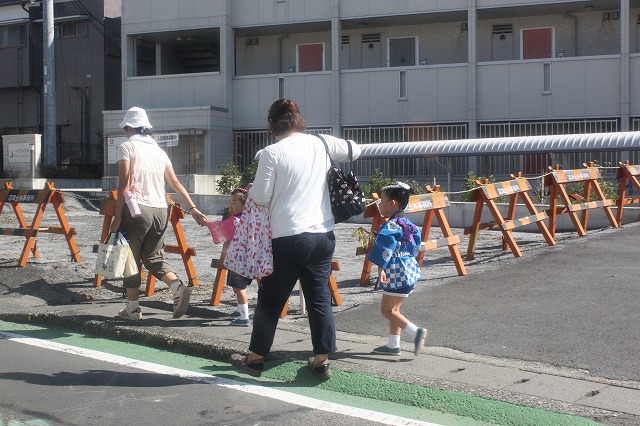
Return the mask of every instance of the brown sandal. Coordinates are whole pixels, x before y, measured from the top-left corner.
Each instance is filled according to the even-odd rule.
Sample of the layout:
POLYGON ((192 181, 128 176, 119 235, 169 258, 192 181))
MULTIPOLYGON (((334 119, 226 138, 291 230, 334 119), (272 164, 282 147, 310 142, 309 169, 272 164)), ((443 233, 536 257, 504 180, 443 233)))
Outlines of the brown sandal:
POLYGON ((238 368, 242 371, 254 377, 260 377, 262 372, 264 369, 264 362, 247 363, 247 357, 237 353, 233 353, 230 358, 230 361, 232 365, 238 368))
POLYGON ((314 363, 316 357, 312 357, 308 359, 308 366, 315 376, 323 380, 327 380, 331 377, 332 373, 330 368, 328 359, 321 362, 317 364, 314 363))

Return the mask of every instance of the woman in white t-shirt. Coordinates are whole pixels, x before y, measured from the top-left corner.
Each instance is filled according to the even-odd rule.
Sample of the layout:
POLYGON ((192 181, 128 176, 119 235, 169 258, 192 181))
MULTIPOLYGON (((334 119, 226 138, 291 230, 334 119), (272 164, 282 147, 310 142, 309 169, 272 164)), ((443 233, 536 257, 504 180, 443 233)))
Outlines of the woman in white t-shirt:
MULTIPOLYGON (((195 206, 188 193, 177 178, 169 158, 151 136, 151 127, 145 109, 133 107, 127 111, 120 125, 128 139, 117 149, 117 159, 119 179, 116 208, 114 218, 110 228, 111 232, 121 231, 129 241, 131 250, 139 267, 142 262, 150 274, 167 284, 174 298, 173 317, 179 319, 187 310, 192 289, 180 281, 175 272, 165 260, 163 255, 164 237, 168 222, 168 206, 166 198, 165 179, 176 193, 184 200, 193 219, 202 226, 206 224, 207 218, 195 206), (125 194, 133 196, 139 207, 141 216, 133 217, 129 209, 125 207, 125 194)), ((118 317, 129 320, 142 320, 142 313, 138 302, 139 288, 142 280, 139 273, 123 280, 123 284, 128 299, 127 306, 118 313, 118 317)))
POLYGON ((330 165, 328 153, 335 162, 349 161, 349 144, 352 150, 352 161, 359 157, 361 150, 353 141, 348 141, 330 136, 324 136, 327 143, 327 149, 319 137, 304 133, 306 126, 296 102, 286 99, 280 99, 271 106, 268 117, 268 132, 276 138, 277 143, 267 146, 261 153, 255 179, 249 194, 258 205, 268 205, 270 210, 274 269, 272 274, 261 279, 248 355, 235 354, 231 355, 231 363, 252 376, 259 376, 264 368, 264 358, 270 350, 275 334, 280 314, 299 278, 307 307, 314 355, 308 361, 308 366, 315 375, 322 379, 328 379, 331 374, 328 359, 329 354, 335 352, 335 329, 328 282, 331 271, 331 263, 335 247, 334 222, 329 197, 326 175, 330 165))

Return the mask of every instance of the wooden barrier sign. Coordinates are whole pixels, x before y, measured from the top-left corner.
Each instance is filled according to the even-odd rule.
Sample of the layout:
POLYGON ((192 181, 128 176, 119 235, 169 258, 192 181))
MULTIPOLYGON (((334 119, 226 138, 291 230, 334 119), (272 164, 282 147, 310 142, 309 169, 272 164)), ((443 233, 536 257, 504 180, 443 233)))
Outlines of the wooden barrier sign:
POLYGON ((432 192, 430 193, 410 196, 408 204, 403 213, 410 213, 440 209, 447 207, 450 205, 449 201, 445 194, 441 192, 432 192))
MULTIPOLYGON (((333 306, 341 306, 343 302, 340 294, 338 288, 337 283, 334 276, 333 271, 340 270, 340 266, 337 260, 333 259, 331 263, 331 272, 329 278, 329 288, 333 306)), ((299 289, 300 293, 301 312, 303 316, 306 308, 304 304, 304 298, 301 285, 299 289)), ((288 299, 282 311, 281 310, 280 318, 284 318, 288 311, 289 303, 289 299, 288 299)))
MULTIPOLYGON (((450 205, 445 193, 439 192, 439 186, 433 188, 426 186, 427 194, 411 195, 404 213, 410 213, 425 212, 421 232, 422 246, 425 250, 420 252, 416 258, 421 267, 423 262, 425 251, 444 247, 448 247, 458 273, 461 276, 467 275, 467 271, 457 246, 460 242, 459 236, 454 235, 450 228, 448 221, 442 209, 450 205), (437 219, 444 237, 436 240, 429 240, 429 235, 434 216, 437 219)), ((367 206, 364 213, 364 217, 372 217, 371 236, 377 235, 383 223, 387 220, 381 216, 375 202, 367 206)), ((372 266, 372 262, 365 255, 360 281, 361 286, 368 285, 372 266)), ((376 238, 370 238, 368 244, 366 255, 371 251, 376 238)), ((378 194, 373 194, 374 201, 378 201, 378 194)))
POLYGON ((487 179, 483 182, 476 181, 476 190, 471 193, 471 200, 476 202, 476 207, 471 227, 465 228, 464 234, 470 234, 469 244, 465 260, 473 260, 478 234, 482 230, 498 228, 503 234, 503 250, 510 248, 515 257, 521 257, 522 253, 513 237, 512 230, 525 225, 535 223, 549 245, 555 245, 555 240, 544 222, 547 217, 546 213, 538 212, 528 193, 532 188, 528 181, 519 174, 517 176, 511 175, 512 180, 498 183, 489 183, 487 179), (509 197, 509 210, 506 218, 503 217, 494 200, 500 197, 509 197), (515 219, 517 203, 520 196, 531 216, 515 219), (482 211, 485 204, 496 222, 480 223, 482 211))
MULTIPOLYGON (((228 273, 228 269, 223 264, 223 258, 213 258, 211 264, 211 268, 217 268, 217 272, 214 281, 213 289, 210 304, 213 306, 219 306, 221 299, 221 297, 228 273)), ((343 302, 339 292, 337 283, 334 276, 333 271, 341 269, 337 260, 333 259, 331 263, 331 271, 329 279, 329 286, 333 306, 341 306, 343 302)), ((283 318, 286 316, 288 309, 289 301, 287 301, 281 313, 280 317, 283 318)), ((303 298, 301 295, 301 303, 303 304, 303 298)), ((261 280, 257 280, 259 286, 261 280)), ((223 254, 225 251, 223 248, 223 254)))
POLYGON ((54 186, 53 182, 47 182, 44 190, 25 190, 13 189, 11 182, 6 182, 4 188, 0 189, 0 215, 6 203, 10 203, 18 221, 20 228, 0 228, 0 235, 24 236, 26 240, 23 250, 18 262, 21 267, 25 267, 30 251, 36 259, 40 257, 36 243, 36 237, 41 233, 64 234, 73 261, 78 262, 82 261, 76 244, 73 238, 77 233, 75 229, 69 226, 63 209, 64 197, 54 186), (61 227, 40 227, 47 204, 52 204, 61 227), (26 221, 20 205, 22 203, 38 204, 35 215, 30 226, 26 221))
POLYGON ((617 203, 617 210, 616 219, 619 225, 622 225, 623 211, 625 205, 640 203, 640 197, 627 197, 627 181, 632 184, 636 191, 640 193, 640 183, 638 179, 640 175, 640 165, 630 165, 628 160, 626 163, 621 163, 617 173, 617 178, 620 179, 620 185, 617 203))
MULTIPOLYGON (((182 228, 180 221, 185 217, 184 213, 179 204, 174 202, 168 193, 166 197, 169 207, 168 219, 174 232, 176 239, 177 245, 165 245, 163 250, 167 253, 180 254, 186 271, 188 281, 190 286, 197 286, 199 285, 193 265, 190 257, 196 255, 196 249, 188 246, 182 228)), ((100 214, 104 216, 101 237, 100 241, 104 243, 108 237, 109 231, 115 212, 117 192, 113 189, 108 197, 104 202, 100 214)), ((150 296, 154 294, 156 278, 149 274, 145 291, 146 296, 150 296)), ((94 275, 94 286, 100 286, 102 281, 102 277, 98 275, 94 275)), ((141 268, 141 277, 144 279, 145 275, 141 268)))
POLYGON ((593 162, 589 166, 582 164, 586 168, 571 170, 560 170, 558 165, 556 168, 549 167, 550 173, 545 178, 544 185, 550 188, 550 207, 548 211, 549 221, 549 228, 551 235, 555 236, 557 214, 568 214, 579 236, 585 236, 588 220, 588 209, 602 208, 612 227, 617 228, 618 224, 610 208, 614 205, 614 200, 606 199, 598 181, 601 177, 600 172, 593 162), (575 183, 584 183, 584 193, 578 199, 586 202, 578 204, 572 204, 571 198, 566 189, 566 185, 575 183), (598 201, 589 201, 592 188, 595 193, 598 201), (561 199, 565 206, 558 207, 558 195, 561 199), (581 212, 582 217, 578 218, 577 212, 581 212))

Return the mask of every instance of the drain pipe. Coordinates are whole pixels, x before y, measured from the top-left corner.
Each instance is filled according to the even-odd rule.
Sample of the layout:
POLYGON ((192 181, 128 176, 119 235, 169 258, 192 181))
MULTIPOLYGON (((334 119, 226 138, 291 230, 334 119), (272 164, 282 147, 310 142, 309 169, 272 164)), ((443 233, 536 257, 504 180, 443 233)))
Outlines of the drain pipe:
POLYGON ((88 102, 87 95, 83 89, 75 86, 70 88, 75 91, 81 99, 81 117, 80 148, 80 152, 81 160, 84 164, 85 158, 85 146, 88 142, 87 137, 88 130, 87 119, 88 116, 87 111, 88 102))
POLYGON ((279 73, 282 73, 282 41, 288 37, 288 33, 285 33, 280 36, 279 35, 278 44, 278 57, 279 63, 278 65, 279 73))
MULTIPOLYGON (((445 169, 447 172, 447 186, 446 190, 447 192, 451 192, 453 191, 452 186, 452 159, 451 157, 447 157, 447 165, 446 165, 439 160, 437 156, 434 157, 435 162, 445 169)), ((434 187, 435 185, 435 176, 434 178, 434 187)))
POLYGON ((577 16, 566 12, 563 15, 567 18, 573 20, 574 24, 573 44, 574 46, 574 56, 578 57, 577 31, 578 33, 577 24, 577 16))

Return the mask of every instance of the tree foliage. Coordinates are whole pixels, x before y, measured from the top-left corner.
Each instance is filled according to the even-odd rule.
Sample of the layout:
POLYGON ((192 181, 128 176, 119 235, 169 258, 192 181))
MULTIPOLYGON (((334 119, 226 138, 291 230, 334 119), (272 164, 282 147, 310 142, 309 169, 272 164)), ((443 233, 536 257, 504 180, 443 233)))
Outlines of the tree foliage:
POLYGON ((238 166, 229 158, 225 164, 221 165, 219 170, 221 177, 217 181, 217 189, 220 194, 230 194, 232 190, 240 186, 241 174, 238 166))

